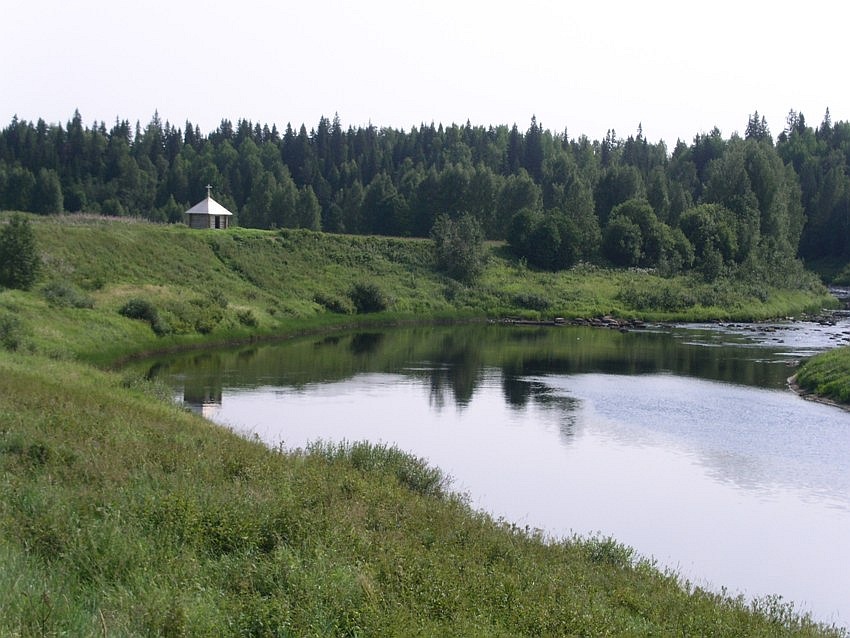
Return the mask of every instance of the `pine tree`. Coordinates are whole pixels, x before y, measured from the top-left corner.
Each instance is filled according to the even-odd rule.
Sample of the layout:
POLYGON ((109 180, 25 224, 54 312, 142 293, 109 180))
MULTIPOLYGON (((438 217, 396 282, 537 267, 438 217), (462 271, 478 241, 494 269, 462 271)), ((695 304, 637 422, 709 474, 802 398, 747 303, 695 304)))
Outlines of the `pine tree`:
POLYGON ((524 154, 524 161, 523 165, 535 181, 535 182, 540 183, 543 177, 543 168, 544 152, 542 139, 543 135, 542 126, 537 123, 536 117, 533 116, 528 130, 525 137, 524 154))

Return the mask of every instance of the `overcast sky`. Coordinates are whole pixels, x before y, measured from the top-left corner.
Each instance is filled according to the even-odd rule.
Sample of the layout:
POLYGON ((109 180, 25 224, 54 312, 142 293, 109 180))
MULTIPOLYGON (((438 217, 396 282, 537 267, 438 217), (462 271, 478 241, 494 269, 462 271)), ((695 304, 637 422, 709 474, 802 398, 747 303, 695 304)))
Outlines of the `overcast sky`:
POLYGON ((683 1, 528 0, 475 2, 460 0, 359 0, 355 2, 267 0, 134 0, 4 0, 0 44, 0 126, 6 127, 16 113, 19 119, 66 123, 78 108, 86 125, 118 118, 147 124, 155 112, 181 129, 187 119, 209 134, 223 118, 313 129, 321 116, 338 114, 344 127, 367 125, 408 129, 421 123, 490 125, 515 124, 525 131, 533 114, 545 129, 601 140, 611 128, 622 138, 635 133, 640 123, 649 141, 665 140, 671 150, 678 137, 690 144, 694 135, 718 127, 725 137, 744 130, 750 113, 764 115, 774 136, 782 131, 789 109, 804 113, 810 126, 820 123, 828 107, 834 121, 850 119, 850 82, 847 75, 847 21, 837 2, 683 1))

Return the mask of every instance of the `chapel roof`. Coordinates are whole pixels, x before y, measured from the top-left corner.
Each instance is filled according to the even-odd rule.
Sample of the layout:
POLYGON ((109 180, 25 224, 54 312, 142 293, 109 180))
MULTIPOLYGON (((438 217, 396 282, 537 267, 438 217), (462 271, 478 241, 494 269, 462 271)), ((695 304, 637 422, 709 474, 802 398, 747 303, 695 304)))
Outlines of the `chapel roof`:
POLYGON ((197 214, 214 215, 231 215, 233 214, 222 205, 216 201, 208 194, 206 198, 196 204, 186 211, 187 215, 197 214))

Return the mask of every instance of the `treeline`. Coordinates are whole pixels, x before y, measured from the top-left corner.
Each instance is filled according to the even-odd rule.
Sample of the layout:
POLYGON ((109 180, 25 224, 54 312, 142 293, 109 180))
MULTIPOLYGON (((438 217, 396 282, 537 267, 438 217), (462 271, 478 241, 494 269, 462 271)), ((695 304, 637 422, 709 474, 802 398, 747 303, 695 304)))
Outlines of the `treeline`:
POLYGON ((338 119, 320 118, 317 128, 280 131, 245 120, 226 121, 206 136, 189 121, 181 129, 155 116, 145 127, 118 120, 110 129, 103 122, 85 126, 78 111, 66 125, 14 120, 0 132, 0 208, 43 213, 81 211, 115 215, 137 215, 164 222, 182 221, 182 211, 205 196, 208 182, 218 200, 237 214, 239 225, 258 228, 303 227, 333 232, 427 237, 440 214, 456 220, 467 213, 489 239, 505 239, 527 262, 555 270, 583 259, 679 271, 694 268, 711 278, 746 265, 753 268, 790 259, 850 258, 850 122, 832 123, 828 113, 816 129, 792 110, 781 134, 774 139, 758 112, 749 117, 744 136, 723 137, 718 129, 695 136, 691 144, 678 141, 671 153, 664 143, 648 143, 640 130, 623 140, 611 130, 601 142, 546 130, 534 118, 525 132, 515 126, 421 125, 408 131, 370 126, 344 129, 338 119))

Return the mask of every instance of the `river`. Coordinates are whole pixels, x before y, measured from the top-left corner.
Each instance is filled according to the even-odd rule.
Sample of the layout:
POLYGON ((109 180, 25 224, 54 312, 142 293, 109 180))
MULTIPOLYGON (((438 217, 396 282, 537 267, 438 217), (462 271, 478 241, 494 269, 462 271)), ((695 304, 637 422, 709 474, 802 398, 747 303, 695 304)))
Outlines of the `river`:
POLYGON ((801 322, 763 325, 658 326, 632 332, 572 327, 465 326, 400 328, 294 339, 279 343, 172 356, 145 363, 145 371, 170 383, 179 398, 208 417, 273 446, 304 447, 312 441, 368 440, 393 444, 436 465, 453 478, 453 489, 467 494, 472 507, 556 538, 574 534, 611 536, 695 584, 749 598, 776 595, 822 622, 850 625, 850 412, 799 398, 785 384, 801 358, 848 341, 850 322, 842 318, 835 326, 801 322))

